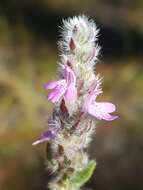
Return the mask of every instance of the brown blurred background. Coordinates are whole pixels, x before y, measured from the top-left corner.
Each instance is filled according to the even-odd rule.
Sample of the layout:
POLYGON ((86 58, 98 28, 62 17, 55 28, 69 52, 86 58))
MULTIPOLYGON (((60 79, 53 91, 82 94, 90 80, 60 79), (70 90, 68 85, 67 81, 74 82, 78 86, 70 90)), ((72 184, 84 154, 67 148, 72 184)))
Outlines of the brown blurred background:
POLYGON ((105 77, 103 86, 104 94, 101 98, 101 101, 110 101, 117 105, 117 114, 120 118, 111 122, 99 122, 96 132, 96 135, 89 150, 91 158, 96 158, 98 165, 96 170, 90 182, 86 184, 86 187, 98 190, 143 190, 143 88, 143 0, 137 0, 58 0, 1 0, 0 3, 0 190, 46 190, 47 181, 52 177, 44 170, 45 150, 45 143, 41 144, 33 148, 31 144, 37 138, 46 127, 47 119, 52 109, 52 104, 46 100, 47 92, 43 89, 43 85, 47 82, 55 78, 57 66, 58 56, 57 41, 59 37, 59 27, 63 18, 84 13, 94 19, 100 28, 99 42, 102 47, 100 61, 95 70, 105 77))

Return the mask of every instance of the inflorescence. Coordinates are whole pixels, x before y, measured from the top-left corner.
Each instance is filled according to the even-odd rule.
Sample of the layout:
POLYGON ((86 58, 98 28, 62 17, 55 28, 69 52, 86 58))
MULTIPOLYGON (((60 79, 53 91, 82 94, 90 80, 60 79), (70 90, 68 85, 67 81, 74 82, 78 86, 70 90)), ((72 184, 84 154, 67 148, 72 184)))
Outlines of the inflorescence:
POLYGON ((52 114, 48 121, 48 131, 44 132, 42 136, 38 140, 33 143, 33 146, 46 140, 48 154, 50 155, 47 159, 47 166, 51 171, 56 173, 56 178, 52 180, 49 186, 51 190, 78 190, 82 184, 78 185, 72 181, 78 173, 83 171, 91 163, 85 150, 88 146, 92 136, 94 134, 97 120, 103 119, 108 121, 116 119, 117 117, 110 114, 115 111, 116 108, 114 104, 107 102, 97 102, 96 100, 97 96, 103 92, 101 86, 102 79, 95 72, 95 65, 97 64, 100 47, 97 42, 99 30, 94 22, 90 19, 83 15, 81 16, 74 17, 63 21, 62 38, 59 44, 60 52, 61 52, 59 65, 60 69, 59 74, 59 80, 47 83, 45 86, 46 89, 52 89, 48 96, 48 99, 55 104, 52 114))

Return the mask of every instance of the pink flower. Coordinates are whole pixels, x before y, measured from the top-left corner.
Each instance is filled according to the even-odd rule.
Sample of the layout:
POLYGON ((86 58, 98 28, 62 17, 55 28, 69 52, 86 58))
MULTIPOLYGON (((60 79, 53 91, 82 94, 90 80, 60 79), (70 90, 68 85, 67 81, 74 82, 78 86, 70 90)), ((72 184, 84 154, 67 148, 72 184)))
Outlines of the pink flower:
POLYGON ((113 116, 109 114, 113 112, 116 110, 116 106, 114 104, 107 102, 96 102, 95 100, 98 94, 102 93, 101 89, 100 91, 99 89, 98 91, 90 93, 86 98, 83 106, 83 111, 86 112, 91 115, 101 120, 101 119, 108 120, 108 121, 113 120, 117 118, 119 117, 117 116, 113 116))
POLYGON ((62 79, 60 80, 47 83, 45 86, 46 89, 55 89, 48 95, 48 99, 52 101, 54 104, 54 102, 58 102, 61 97, 63 96, 68 100, 72 100, 76 99, 77 94, 77 90, 75 86, 76 84, 76 77, 73 71, 69 66, 65 66, 64 69, 64 79, 62 79))

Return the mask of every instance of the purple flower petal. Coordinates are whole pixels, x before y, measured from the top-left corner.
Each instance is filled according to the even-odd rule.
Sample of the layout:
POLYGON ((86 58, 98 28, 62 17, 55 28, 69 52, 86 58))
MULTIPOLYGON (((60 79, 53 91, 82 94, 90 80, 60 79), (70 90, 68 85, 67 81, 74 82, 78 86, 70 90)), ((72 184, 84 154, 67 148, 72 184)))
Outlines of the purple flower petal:
POLYGON ((98 102, 100 103, 95 103, 98 104, 100 106, 100 110, 104 110, 104 112, 111 113, 115 111, 116 110, 116 106, 114 104, 107 102, 98 102))
POLYGON ((59 82, 61 83, 48 95, 48 99, 52 101, 54 103, 58 101, 59 101, 59 99, 63 96, 66 91, 66 87, 67 89, 65 81, 65 80, 61 82, 63 83, 59 82))
POLYGON ((114 112, 116 110, 116 106, 114 104, 107 102, 96 102, 95 100, 98 94, 102 93, 103 92, 99 89, 100 90, 92 92, 86 97, 83 107, 83 111, 99 119, 102 119, 110 121, 110 120, 114 120, 115 119, 119 117, 117 116, 113 116, 108 113, 110 113, 114 112))
POLYGON ((44 87, 47 89, 52 89, 56 87, 59 83, 61 81, 55 81, 47 83, 44 87))
POLYGON ((118 118, 118 116, 113 116, 109 114, 104 114, 102 118, 103 119, 109 121, 113 120, 118 118))
POLYGON ((58 89, 55 89, 55 90, 51 92, 48 96, 48 99, 52 101, 54 103, 58 101, 60 100, 58 99, 60 99, 62 95, 58 89))
POLYGON ((111 104, 113 103, 103 102, 99 103, 95 102, 89 106, 88 111, 89 114, 94 116, 99 119, 109 120, 113 120, 117 118, 119 116, 113 116, 108 113, 110 113, 114 111, 115 111, 115 105, 111 104))
POLYGON ((76 77, 72 69, 68 66, 66 66, 64 70, 64 73, 67 84, 67 89, 65 93, 65 95, 64 95, 67 100, 72 100, 76 99, 77 95, 77 90, 75 86, 76 82, 76 77))
POLYGON ((75 85, 76 81, 76 77, 72 69, 68 66, 66 66, 64 71, 65 73, 65 78, 67 82, 68 85, 72 84, 75 85))
POLYGON ((31 145, 36 145, 42 142, 51 140, 52 139, 56 136, 57 132, 57 130, 51 130, 44 132, 40 138, 31 145))
POLYGON ((100 90, 96 90, 98 91, 92 92, 85 98, 85 100, 83 106, 83 111, 85 112, 89 112, 90 107, 94 102, 95 104, 95 100, 97 96, 101 93, 103 92, 100 90))
POLYGON ((75 86, 71 84, 72 85, 68 86, 68 88, 65 94, 65 98, 68 100, 72 100, 76 99, 77 95, 77 90, 75 86))

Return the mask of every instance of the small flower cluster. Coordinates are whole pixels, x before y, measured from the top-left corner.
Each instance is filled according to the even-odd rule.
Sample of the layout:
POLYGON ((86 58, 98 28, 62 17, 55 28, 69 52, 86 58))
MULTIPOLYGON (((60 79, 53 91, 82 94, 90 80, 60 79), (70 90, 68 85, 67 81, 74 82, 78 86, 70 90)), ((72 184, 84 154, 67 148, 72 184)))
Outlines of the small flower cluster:
MULTIPOLYGON (((93 21, 82 15, 83 16, 74 17, 63 21, 62 39, 59 44, 61 50, 60 73, 60 79, 56 81, 50 82, 45 85, 45 89, 54 89, 48 94, 48 99, 54 103, 55 105, 51 118, 48 120, 49 130, 42 135, 33 145, 46 141, 48 142, 52 155, 48 161, 48 167, 53 171, 57 171, 57 177, 50 185, 51 190, 66 190, 65 183, 62 182, 65 175, 72 176, 78 171, 82 170, 86 166, 88 165, 89 161, 88 157, 84 150, 88 145, 95 130, 96 119, 102 120, 101 119, 109 121, 117 118, 119 116, 114 116, 110 114, 115 111, 116 108, 114 104, 107 102, 97 102, 96 99, 98 95, 102 93, 101 84, 101 78, 95 74, 95 65, 98 59, 100 48, 97 43, 97 36, 99 31, 93 21)), ((73 188, 73 190, 77 188, 73 188)))

